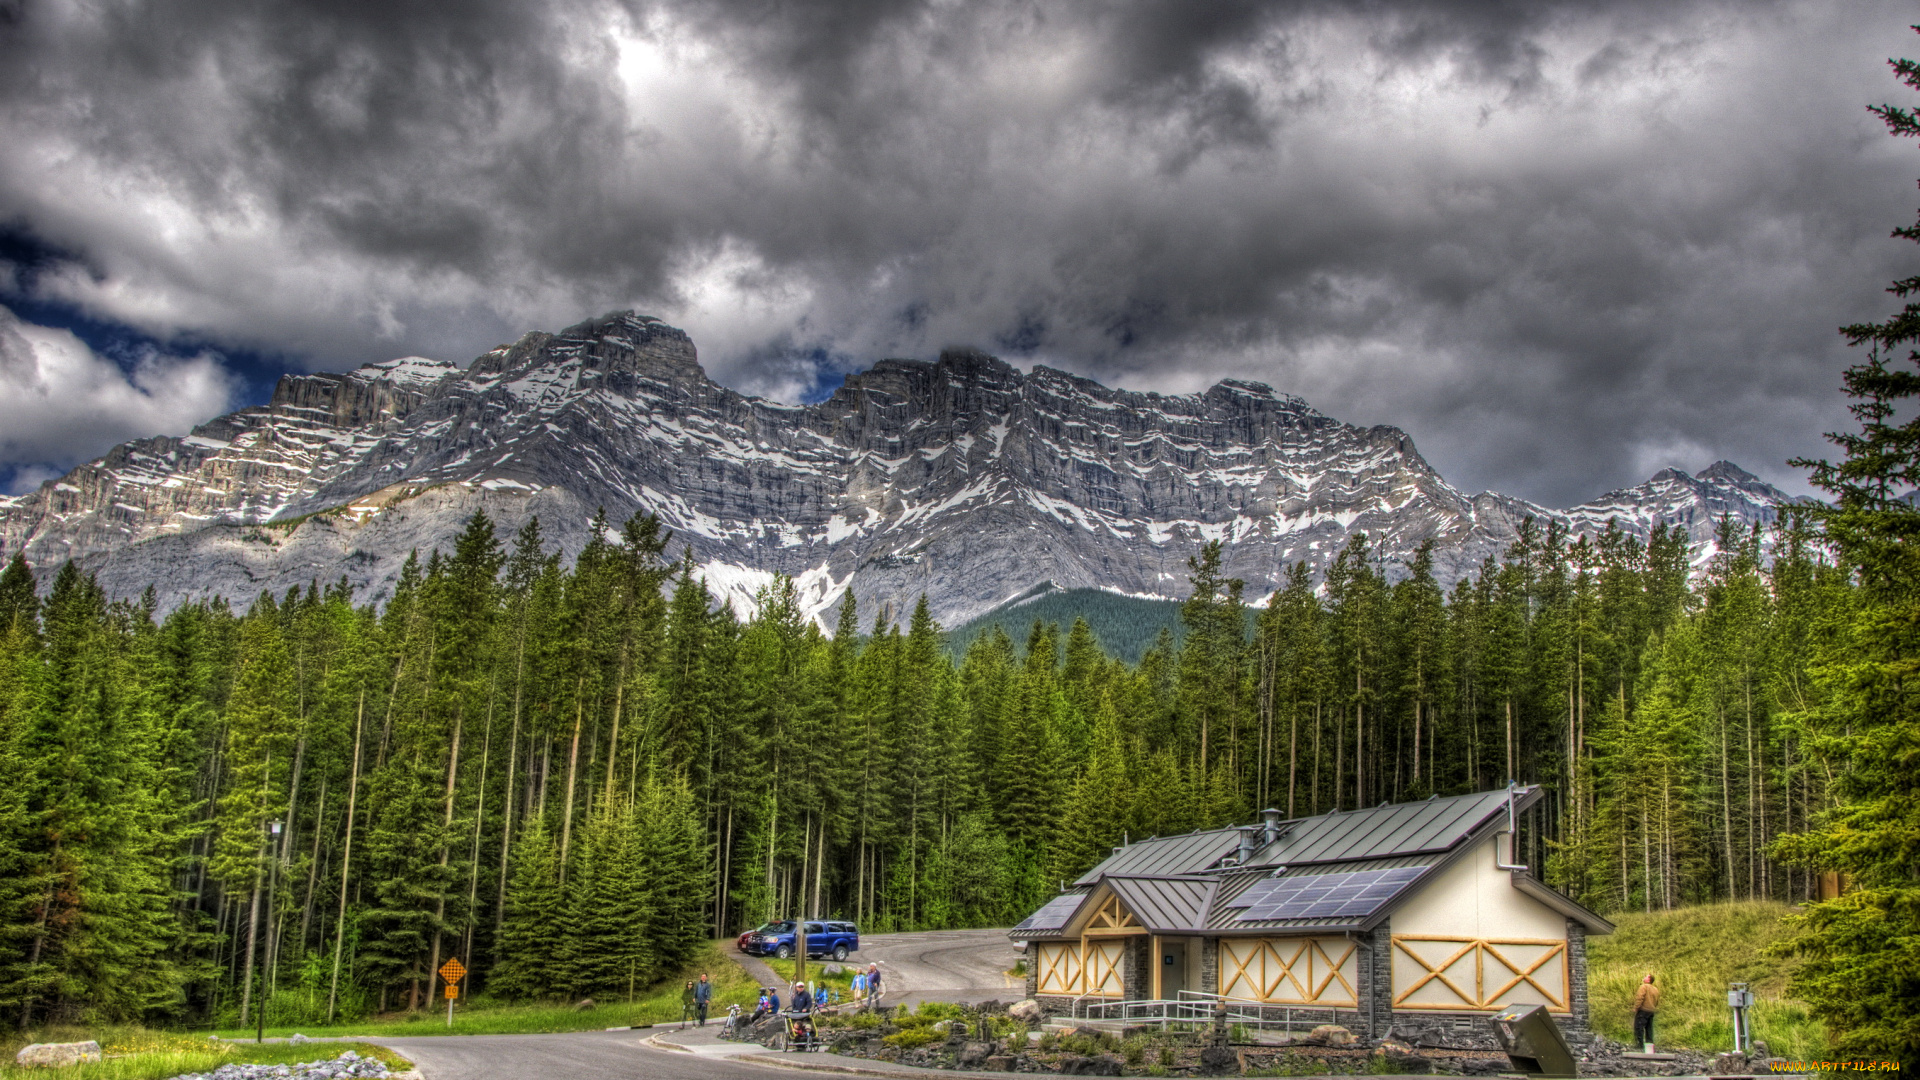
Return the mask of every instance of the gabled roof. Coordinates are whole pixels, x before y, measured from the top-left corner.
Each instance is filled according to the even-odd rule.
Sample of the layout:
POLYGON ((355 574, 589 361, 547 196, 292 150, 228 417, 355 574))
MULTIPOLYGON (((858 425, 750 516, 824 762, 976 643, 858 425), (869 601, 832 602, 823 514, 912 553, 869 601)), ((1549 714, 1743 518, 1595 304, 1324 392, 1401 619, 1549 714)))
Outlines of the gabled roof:
POLYGON ((1235 828, 1223 828, 1134 842, 1120 849, 1074 882, 1076 886, 1090 886, 1102 877, 1125 876, 1163 876, 1198 873, 1217 863, 1222 857, 1233 854, 1237 850, 1238 838, 1235 828))
MULTIPOLYGON (((1250 864, 1296 866, 1307 863, 1337 862, 1446 851, 1464 839, 1489 818, 1506 813, 1508 792, 1501 790, 1327 814, 1281 824, 1281 838, 1260 850, 1250 864)), ((1518 789, 1515 808, 1524 810, 1541 796, 1539 787, 1518 789)))
MULTIPOLYGON (((1280 823, 1280 839, 1259 849, 1247 866, 1272 866, 1369 860, 1416 854, 1436 854, 1451 849, 1494 816, 1505 815, 1508 793, 1501 790, 1327 814, 1280 823)), ((1135 842, 1123 847, 1074 882, 1077 887, 1091 886, 1103 877, 1165 876, 1202 873, 1238 851, 1238 831, 1232 827, 1135 842)), ((1516 790, 1516 808, 1523 811, 1543 795, 1538 786, 1516 790)))
POLYGON ((1122 903, 1146 929, 1155 933, 1196 932, 1203 928, 1210 895, 1217 886, 1217 881, 1203 878, 1135 877, 1109 877, 1102 880, 1120 899, 1122 903))

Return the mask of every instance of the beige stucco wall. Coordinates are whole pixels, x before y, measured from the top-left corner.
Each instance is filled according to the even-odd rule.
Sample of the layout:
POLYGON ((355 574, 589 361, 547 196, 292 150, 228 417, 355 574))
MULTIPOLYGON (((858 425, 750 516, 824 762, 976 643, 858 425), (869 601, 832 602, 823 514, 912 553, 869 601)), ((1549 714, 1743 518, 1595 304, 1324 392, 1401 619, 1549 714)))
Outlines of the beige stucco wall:
POLYGON ((1543 1004, 1558 1012, 1568 1007, 1565 916, 1515 889, 1509 872, 1495 866, 1495 843, 1505 854, 1505 836, 1483 841, 1391 914, 1393 993, 1395 1008, 1460 1009, 1497 1009, 1513 1004, 1543 1004), (1429 977, 1435 967, 1442 974, 1429 977))

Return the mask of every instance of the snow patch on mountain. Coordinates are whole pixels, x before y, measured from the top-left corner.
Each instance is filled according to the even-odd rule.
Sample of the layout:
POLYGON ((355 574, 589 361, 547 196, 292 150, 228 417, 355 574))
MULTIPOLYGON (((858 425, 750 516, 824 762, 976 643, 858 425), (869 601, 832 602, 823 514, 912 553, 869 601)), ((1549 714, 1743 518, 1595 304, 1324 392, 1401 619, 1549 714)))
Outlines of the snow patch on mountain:
POLYGON ((807 616, 824 622, 843 591, 898 614, 924 591, 939 618, 953 624, 1044 582, 1152 599, 1182 595, 1188 558, 1210 539, 1227 544, 1225 571, 1265 597, 1297 559, 1319 576, 1354 532, 1366 532, 1392 575, 1427 538, 1436 541, 1436 574, 1447 584, 1505 550, 1528 515, 1591 535, 1613 520, 1637 536, 1662 523, 1687 529, 1696 557, 1709 558, 1717 519, 1770 523, 1789 497, 1725 461, 1692 476, 1677 469, 1562 512, 1488 492, 1470 496, 1446 483, 1398 428, 1347 425, 1263 384, 1232 380, 1187 396, 1134 393, 1042 367, 1028 374, 974 350, 949 350, 933 361, 887 360, 851 377, 826 401, 797 407, 748 397, 709 381, 686 334, 651 317, 619 312, 483 353, 468 368, 412 356, 344 372, 284 376, 268 404, 213 419, 189 435, 133 441, 33 492, 0 503, 0 544, 45 569, 74 557, 132 595, 154 581, 165 604, 215 589, 243 603, 257 590, 346 575, 371 599, 384 595, 404 558, 381 545, 446 546, 478 507, 506 523, 540 513, 567 554, 574 555, 597 508, 616 524, 635 513, 656 513, 717 595, 744 614, 777 573, 794 577, 807 616), (269 546, 211 531, 285 521, 269 546))

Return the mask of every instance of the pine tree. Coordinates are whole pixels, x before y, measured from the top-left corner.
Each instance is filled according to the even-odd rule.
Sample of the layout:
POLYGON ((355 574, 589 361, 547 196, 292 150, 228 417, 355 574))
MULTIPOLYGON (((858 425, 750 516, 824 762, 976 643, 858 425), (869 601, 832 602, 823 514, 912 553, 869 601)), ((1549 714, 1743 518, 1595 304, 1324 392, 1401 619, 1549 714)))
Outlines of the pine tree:
MULTIPOLYGON (((1808 831, 1782 840, 1780 852, 1813 868, 1849 874, 1855 888, 1837 899, 1808 906, 1793 946, 1806 960, 1795 981, 1799 994, 1827 1024, 1833 1051, 1842 1056, 1898 1058, 1906 1069, 1920 1067, 1920 880, 1913 871, 1920 862, 1920 688, 1910 676, 1920 658, 1920 511, 1899 496, 1920 483, 1920 421, 1908 403, 1920 393, 1920 303, 1920 276, 1896 281, 1890 291, 1908 302, 1891 319, 1844 328, 1850 344, 1869 346, 1868 359, 1848 369, 1844 383, 1861 430, 1830 435, 1846 456, 1838 463, 1806 460, 1814 483, 1837 499, 1817 513, 1839 555, 1859 576, 1863 602, 1818 674, 1832 692, 1818 749, 1844 768, 1836 784, 1839 806, 1819 816, 1808 831)), ((1872 109, 1898 137, 1920 137, 1920 116, 1889 104, 1872 109)), ((1920 91, 1920 65, 1905 59, 1891 63, 1900 82, 1920 91)), ((1895 231, 1895 235, 1920 242, 1919 223, 1895 231)))
POLYGON ((568 986, 555 945, 565 939, 566 905, 559 878, 556 843, 547 830, 544 817, 535 815, 515 843, 512 878, 508 887, 505 916, 488 985, 492 991, 508 998, 539 998, 554 994, 568 986))

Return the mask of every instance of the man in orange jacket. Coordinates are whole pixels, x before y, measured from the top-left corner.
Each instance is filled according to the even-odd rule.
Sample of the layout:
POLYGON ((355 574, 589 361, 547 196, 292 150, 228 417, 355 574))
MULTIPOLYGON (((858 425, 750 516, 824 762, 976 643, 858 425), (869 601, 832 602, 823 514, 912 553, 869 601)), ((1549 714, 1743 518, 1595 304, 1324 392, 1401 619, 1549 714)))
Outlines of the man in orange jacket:
POLYGON ((1655 975, 1648 973, 1636 991, 1633 1002, 1634 1012, 1634 1041, 1644 1048, 1650 1048, 1654 1041, 1654 1022, 1660 999, 1660 990, 1655 984, 1655 975))

